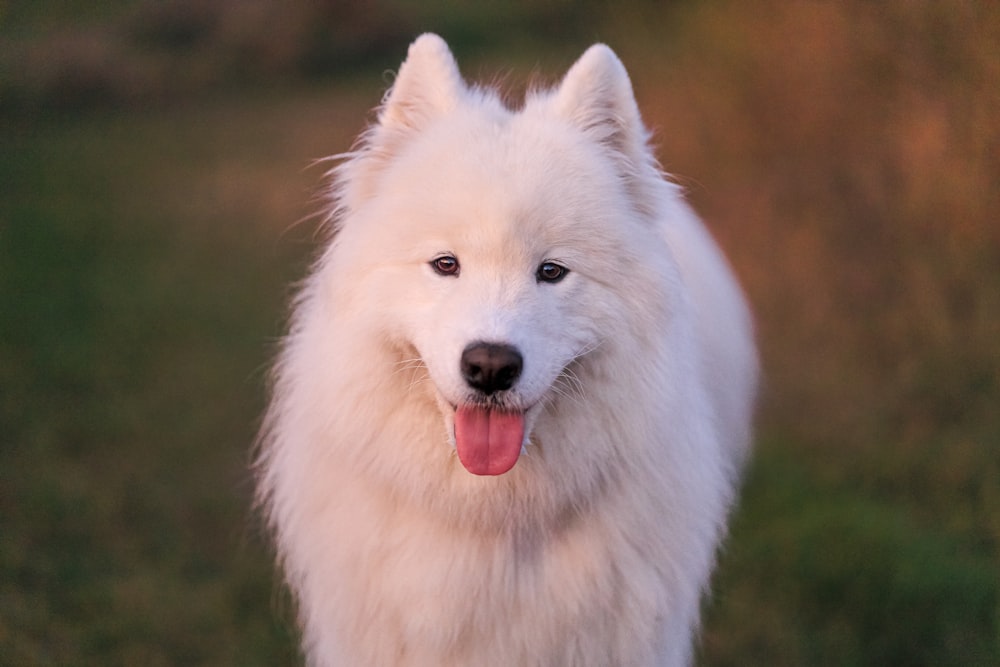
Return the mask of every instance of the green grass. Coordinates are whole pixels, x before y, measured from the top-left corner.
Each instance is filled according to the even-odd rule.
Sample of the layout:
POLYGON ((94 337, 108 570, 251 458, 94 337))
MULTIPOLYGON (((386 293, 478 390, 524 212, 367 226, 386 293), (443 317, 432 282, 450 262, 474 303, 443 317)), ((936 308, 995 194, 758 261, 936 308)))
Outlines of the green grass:
POLYGON ((827 483, 790 448, 763 442, 747 480, 743 504, 734 523, 732 536, 716 578, 716 591, 709 607, 703 650, 703 664, 730 665, 988 665, 996 662, 997 569, 993 560, 970 549, 936 526, 919 522, 900 503, 880 502, 864 494, 827 483))
MULTIPOLYGON (((768 3, 700 2, 669 10, 640 2, 574 25, 588 39, 542 45, 550 15, 520 7, 493 55, 474 48, 488 15, 449 18, 476 76, 517 63, 544 62, 549 77, 592 38, 608 40, 624 57, 668 169, 680 175, 734 262, 755 307, 766 371, 757 450, 707 609, 700 665, 1000 665, 1000 297, 999 154, 1000 11, 966 3, 768 3)), ((87 109, 83 102, 0 116, 0 665, 293 664, 298 660, 289 609, 250 511, 249 450, 263 404, 266 365, 281 332, 286 298, 314 248, 313 223, 293 224, 307 214, 320 173, 309 161, 347 148, 384 86, 380 63, 344 83, 303 82, 210 94, 196 88, 168 105, 87 109)), ((29 39, 32 25, 59 25, 64 15, 45 8, 8 15, 19 40, 29 39)), ((425 28, 433 10, 413 18, 425 28)))
POLYGON ((274 595, 269 563, 249 513, 248 449, 262 403, 263 366, 279 330, 286 284, 297 274, 310 245, 299 231, 282 235, 282 222, 296 219, 301 211, 270 200, 271 190, 255 192, 250 182, 262 178, 294 192, 302 180, 300 156, 282 156, 286 135, 268 124, 268 103, 258 102, 250 116, 239 115, 242 102, 130 119, 104 115, 83 120, 17 124, 3 135, 2 179, 9 189, 0 209, 0 309, 4 314, 0 344, 3 372, 0 506, 2 510, 0 648, 5 664, 281 664, 294 656, 286 626, 269 612, 274 595))

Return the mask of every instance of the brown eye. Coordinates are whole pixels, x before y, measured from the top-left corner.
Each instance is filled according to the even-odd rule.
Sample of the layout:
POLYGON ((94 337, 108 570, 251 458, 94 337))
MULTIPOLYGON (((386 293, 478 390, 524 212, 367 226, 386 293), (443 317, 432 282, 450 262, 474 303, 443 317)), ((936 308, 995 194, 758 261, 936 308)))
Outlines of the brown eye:
POLYGON ((449 255, 444 255, 434 259, 430 263, 431 267, 440 275, 445 276, 457 276, 459 272, 459 264, 457 258, 449 255))
POLYGON ((569 273, 569 269, 553 262, 545 262, 538 267, 536 274, 536 278, 539 282, 556 283, 560 281, 569 273))

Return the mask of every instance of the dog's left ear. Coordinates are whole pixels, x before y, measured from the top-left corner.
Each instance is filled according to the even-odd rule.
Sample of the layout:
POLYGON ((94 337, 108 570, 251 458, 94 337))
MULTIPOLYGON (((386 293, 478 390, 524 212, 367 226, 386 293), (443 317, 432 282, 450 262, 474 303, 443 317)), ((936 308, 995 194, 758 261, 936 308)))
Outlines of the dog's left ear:
POLYGON ((580 128, 593 139, 631 160, 640 163, 645 161, 647 132, 642 122, 629 77, 624 66, 611 48, 603 44, 595 44, 588 49, 569 70, 557 90, 554 101, 556 112, 580 128))
POLYGON ((604 44, 596 44, 588 49, 568 71, 551 100, 555 113, 578 128, 593 141, 604 147, 618 168, 635 210, 650 218, 655 217, 665 180, 648 142, 649 133, 642 121, 629 77, 624 66, 612 50, 604 44))

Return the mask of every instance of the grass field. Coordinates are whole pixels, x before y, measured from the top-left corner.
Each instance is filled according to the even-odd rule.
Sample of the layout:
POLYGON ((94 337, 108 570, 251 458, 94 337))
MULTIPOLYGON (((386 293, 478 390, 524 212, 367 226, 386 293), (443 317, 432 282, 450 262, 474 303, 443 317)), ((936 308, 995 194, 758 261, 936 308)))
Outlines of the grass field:
MULTIPOLYGON (((733 260, 754 305, 766 370, 757 451, 708 606, 699 665, 1000 665, 1000 113, 1000 11, 989 3, 943 2, 695 2, 668 10, 650 2, 546 11, 514 2, 509 15, 456 14, 452 3, 386 3, 408 9, 408 31, 443 25, 471 77, 505 74, 514 87, 537 70, 555 77, 591 40, 607 40, 625 60, 666 168, 677 175, 733 260)), ((144 47, 142 89, 103 59, 128 50, 112 22, 129 3, 50 3, 0 15, 0 665, 296 665, 295 629, 249 507, 248 452, 263 403, 266 366, 282 328, 286 298, 314 249, 315 225, 304 221, 321 174, 310 161, 348 148, 405 48, 384 20, 356 25, 380 48, 289 53, 214 45, 198 71, 180 75, 168 49, 144 47), (32 47, 68 43, 67 63, 90 59, 92 78, 70 85, 39 65, 32 47), (348 55, 355 66, 318 79, 311 69, 348 55), (58 32, 71 23, 93 31, 71 39, 58 32), (232 62, 254 65, 235 76, 232 62)), ((160 36, 170 33, 144 14, 127 24, 160 36)))

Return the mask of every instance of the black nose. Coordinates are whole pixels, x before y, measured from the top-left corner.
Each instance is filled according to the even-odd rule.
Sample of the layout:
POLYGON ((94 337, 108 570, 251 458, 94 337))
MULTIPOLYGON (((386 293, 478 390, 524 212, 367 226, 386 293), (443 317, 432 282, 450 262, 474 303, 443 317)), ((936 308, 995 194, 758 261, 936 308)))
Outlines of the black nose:
POLYGON ((461 358, 461 369, 463 377, 470 386, 488 395, 498 391, 509 389, 517 381, 523 366, 523 358, 517 349, 509 345, 478 342, 469 345, 464 351, 461 358))

